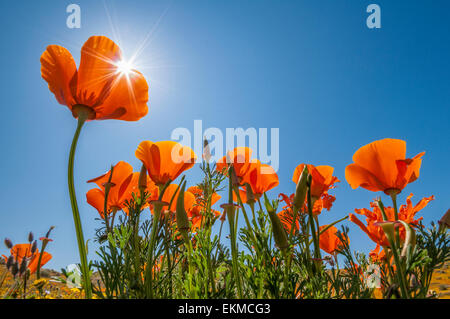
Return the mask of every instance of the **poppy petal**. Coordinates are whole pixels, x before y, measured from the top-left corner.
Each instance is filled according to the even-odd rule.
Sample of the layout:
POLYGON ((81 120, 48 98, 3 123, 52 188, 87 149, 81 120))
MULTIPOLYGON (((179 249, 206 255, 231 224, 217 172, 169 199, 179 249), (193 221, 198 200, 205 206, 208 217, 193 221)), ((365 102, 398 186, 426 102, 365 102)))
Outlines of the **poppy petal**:
POLYGON ((56 45, 50 45, 42 55, 40 59, 41 65, 41 75, 48 84, 50 90, 55 96, 59 104, 68 106, 71 110, 73 104, 75 103, 71 92, 70 85, 71 80, 73 79, 77 72, 75 61, 69 51, 63 47, 56 45))
POLYGON ((117 67, 117 62, 121 60, 122 56, 120 49, 113 41, 106 37, 102 36, 92 36, 86 41, 81 50, 80 66, 78 71, 76 97, 79 104, 87 105, 95 110, 96 114, 96 118, 102 117, 106 114, 111 113, 111 110, 107 110, 101 109, 101 105, 108 96, 112 86, 118 76, 117 67))
POLYGON ((134 70, 127 74, 120 74, 112 85, 111 92, 102 105, 101 110, 98 115, 98 119, 116 119, 128 121, 136 121, 145 116, 148 112, 148 108, 147 104, 148 100, 148 85, 144 77, 139 71, 134 70))

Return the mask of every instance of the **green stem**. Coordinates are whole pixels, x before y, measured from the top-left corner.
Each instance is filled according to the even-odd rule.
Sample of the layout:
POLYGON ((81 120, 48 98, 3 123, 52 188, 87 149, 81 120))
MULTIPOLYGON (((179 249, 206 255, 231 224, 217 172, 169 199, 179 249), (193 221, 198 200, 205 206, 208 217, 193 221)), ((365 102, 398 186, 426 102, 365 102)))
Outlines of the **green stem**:
POLYGON ((83 233, 81 221, 77 203, 73 177, 74 159, 77 144, 80 133, 83 126, 87 118, 87 113, 81 112, 79 113, 77 128, 75 132, 70 150, 69 156, 68 171, 68 182, 69 194, 71 202, 73 217, 76 233, 79 252, 81 266, 81 270, 83 275, 85 294, 86 299, 91 299, 92 295, 90 277, 85 243, 83 233))
MULTIPOLYGON (((399 220, 398 215, 397 198, 397 193, 392 191, 391 196, 394 208, 394 211, 395 221, 397 221, 399 220)), ((396 244, 400 247, 401 244, 399 234, 399 229, 397 228, 395 232, 395 236, 396 244)))
POLYGON ((165 190, 171 181, 170 180, 164 185, 159 185, 159 200, 158 198, 159 203, 154 203, 154 212, 152 228, 150 236, 150 243, 148 248, 146 269, 145 272, 145 287, 146 295, 153 299, 153 264, 154 266, 153 255, 154 247, 156 242, 157 232, 158 227, 162 209, 163 205, 161 202, 165 190))
POLYGON ((307 202, 308 200, 308 211, 310 228, 313 241, 314 245, 314 257, 317 259, 321 259, 320 249, 319 242, 315 228, 315 222, 312 209, 314 204, 311 198, 311 194, 310 187, 308 187, 307 202))
POLYGON ((406 283, 406 279, 403 270, 403 266, 400 260, 398 253, 396 244, 392 241, 391 240, 390 245, 391 245, 395 263, 397 267, 398 274, 398 278, 400 282, 400 288, 402 293, 402 297, 405 299, 409 299, 409 297, 406 283))
POLYGON ((148 254, 147 258, 145 282, 146 284, 146 295, 153 299, 153 286, 152 282, 153 272, 153 253, 154 247, 156 240, 156 235, 159 223, 160 215, 161 211, 161 207, 155 207, 153 222, 150 238, 150 244, 148 250, 148 254))

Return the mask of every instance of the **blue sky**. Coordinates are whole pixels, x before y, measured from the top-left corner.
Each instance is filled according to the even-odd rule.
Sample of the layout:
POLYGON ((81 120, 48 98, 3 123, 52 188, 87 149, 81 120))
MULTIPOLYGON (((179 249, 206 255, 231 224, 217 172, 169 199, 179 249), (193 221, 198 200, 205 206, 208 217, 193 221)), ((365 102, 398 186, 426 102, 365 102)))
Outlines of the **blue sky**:
MULTIPOLYGON (((409 193, 414 193, 413 203, 432 194, 437 197, 420 214, 427 223, 438 220, 448 208, 449 189, 448 184, 450 81, 449 1, 125 1, 111 1, 73 1, 81 6, 81 29, 66 28, 68 1, 4 2, 0 3, 2 51, 1 67, 2 109, 0 172, 1 199, 0 238, 9 237, 16 243, 24 242, 29 230, 41 237, 51 224, 56 226, 49 250, 54 256, 48 267, 59 268, 79 261, 67 187, 66 173, 69 148, 76 124, 69 110, 58 104, 40 75, 39 57, 48 45, 57 44, 69 48, 78 64, 82 44, 92 35, 104 35, 120 42, 123 51, 131 55, 148 36, 147 45, 138 61, 149 83, 149 114, 138 122, 102 121, 86 123, 80 138, 75 163, 75 181, 85 236, 92 239, 98 223, 96 210, 85 203, 85 193, 92 187, 84 182, 101 174, 112 164, 124 159, 139 170, 139 162, 133 154, 141 140, 168 140, 173 129, 183 127, 192 130, 195 119, 203 120, 203 127, 232 128, 280 128, 280 186, 269 193, 275 197, 279 192, 292 193, 295 186, 291 179, 294 168, 302 162, 335 167, 335 174, 341 181, 333 192, 337 199, 331 211, 320 215, 321 223, 329 223, 359 208, 367 207, 376 194, 362 189, 352 190, 345 180, 345 166, 351 163, 352 155, 361 146, 385 136, 407 140, 407 157, 426 150, 419 180, 409 185, 399 197, 402 204, 409 193), (375 2, 381 6, 382 29, 371 30, 366 27, 366 6, 375 2)), ((346 222, 351 228, 350 236, 352 249, 366 252, 375 247, 356 226, 346 222)), ((195 167, 187 174, 192 185, 201 179, 199 167, 195 167)), ((89 257, 95 257, 95 245, 91 245, 89 257)), ((0 253, 7 253, 2 245, 0 253)))

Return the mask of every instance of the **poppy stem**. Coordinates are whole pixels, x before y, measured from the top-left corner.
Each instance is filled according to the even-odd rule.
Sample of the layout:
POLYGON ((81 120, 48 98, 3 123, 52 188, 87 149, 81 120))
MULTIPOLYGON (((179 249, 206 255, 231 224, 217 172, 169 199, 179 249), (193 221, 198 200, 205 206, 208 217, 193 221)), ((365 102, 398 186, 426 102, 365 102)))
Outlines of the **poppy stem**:
POLYGON ((311 190, 309 185, 308 188, 307 197, 308 211, 310 228, 313 242, 314 246, 314 257, 319 260, 321 257, 319 245, 319 242, 315 228, 315 222, 312 209, 313 205, 312 199, 311 196, 311 190))
MULTIPOLYGON (((397 193, 395 192, 391 192, 391 196, 392 200, 393 203, 395 220, 397 221, 399 220, 398 215, 397 198, 397 193)), ((396 243, 400 248, 401 242, 400 244, 399 230, 397 227, 395 234, 396 234, 395 237, 396 243)))
POLYGON ((85 294, 86 299, 91 299, 92 295, 90 277, 86 249, 78 206, 76 198, 74 183, 73 173, 74 163, 74 158, 77 144, 80 133, 83 126, 88 116, 88 112, 79 112, 77 128, 75 132, 71 146, 69 155, 68 170, 68 182, 69 194, 71 202, 73 217, 76 233, 79 252, 80 257, 81 269, 83 275, 85 294))

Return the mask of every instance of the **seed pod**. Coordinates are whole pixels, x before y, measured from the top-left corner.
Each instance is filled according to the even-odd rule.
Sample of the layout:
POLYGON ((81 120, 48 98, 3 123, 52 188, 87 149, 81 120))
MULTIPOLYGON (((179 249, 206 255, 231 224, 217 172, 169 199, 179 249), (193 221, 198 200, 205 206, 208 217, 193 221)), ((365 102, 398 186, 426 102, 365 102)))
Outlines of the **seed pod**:
POLYGON ((34 238, 34 236, 32 232, 30 232, 28 236, 28 241, 29 243, 33 242, 34 238))
POLYGON ((229 169, 229 173, 231 178, 232 185, 235 187, 237 187, 241 184, 240 183, 239 179, 236 174, 233 166, 231 165, 230 165, 229 169))
POLYGON ((31 253, 34 254, 37 250, 37 241, 35 240, 32 245, 31 249, 31 253))
POLYGON ((203 153, 203 158, 208 164, 210 161, 212 156, 210 150, 209 143, 206 138, 204 141, 203 146, 204 144, 203 153))
POLYGON ((147 170, 145 166, 143 165, 142 165, 139 177, 139 185, 138 183, 139 189, 142 193, 143 192, 146 190, 147 186, 147 170))
POLYGON ((15 261, 14 262, 14 257, 11 255, 10 255, 7 260, 6 265, 7 270, 10 270, 15 261))
POLYGON ((13 245, 11 240, 7 238, 5 238, 4 242, 6 246, 8 249, 12 249, 13 245))
POLYGON ((46 232, 46 236, 44 237, 49 238, 51 232, 55 227, 56 226, 51 226, 47 233, 46 232))
POLYGON ((178 230, 182 233, 183 237, 187 237, 187 233, 190 227, 189 219, 184 206, 184 198, 186 182, 183 182, 183 184, 180 190, 180 192, 178 196, 176 208, 176 221, 178 230))
POLYGON ((12 264, 11 268, 11 272, 14 277, 16 276, 19 270, 19 265, 17 261, 16 261, 12 264))
POLYGON ((264 194, 266 210, 267 210, 268 214, 272 224, 272 229, 274 237, 275 242, 279 249, 283 250, 289 247, 289 244, 287 235, 285 230, 279 218, 276 213, 276 209, 270 202, 266 195, 267 194, 264 194))
POLYGON ((307 192, 307 190, 308 170, 307 165, 305 165, 297 183, 296 188, 296 190, 293 203, 294 207, 297 211, 301 209, 303 207, 305 200, 307 192))
POLYGON ((22 261, 19 268, 19 276, 21 276, 26 272, 27 268, 27 259, 24 257, 22 260, 22 261))

